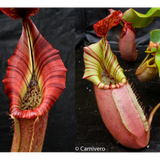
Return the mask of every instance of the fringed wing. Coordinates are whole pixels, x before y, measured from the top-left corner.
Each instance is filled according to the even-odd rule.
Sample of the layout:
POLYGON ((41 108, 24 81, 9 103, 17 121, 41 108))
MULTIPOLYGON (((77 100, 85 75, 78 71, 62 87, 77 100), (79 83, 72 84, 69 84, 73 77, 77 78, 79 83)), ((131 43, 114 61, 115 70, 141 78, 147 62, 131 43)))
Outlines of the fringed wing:
POLYGON ((65 88, 66 74, 66 69, 59 55, 59 51, 53 48, 50 43, 46 41, 42 35, 39 32, 33 23, 28 17, 23 20, 23 29, 22 34, 15 51, 11 58, 8 61, 8 67, 6 76, 3 81, 5 85, 5 93, 9 96, 10 102, 10 111, 12 116, 19 118, 33 118, 37 116, 40 116, 48 112, 60 95, 65 88), (36 108, 32 110, 21 110, 20 107, 23 98, 31 79, 33 72, 37 79, 40 89, 42 96, 42 100, 40 105, 36 108))
POLYGON ((86 47, 84 47, 84 56, 85 68, 85 72, 83 78, 86 79, 90 80, 92 82, 96 85, 99 87, 97 88, 109 89, 118 88, 124 85, 125 82, 126 84, 126 78, 123 72, 123 70, 120 66, 115 55, 113 53, 110 48, 110 46, 107 41, 104 41, 104 39, 101 39, 100 41, 96 43, 86 47), (119 83, 113 84, 104 84, 101 79, 102 77, 102 73, 103 69, 107 71, 112 77, 119 81, 119 83))

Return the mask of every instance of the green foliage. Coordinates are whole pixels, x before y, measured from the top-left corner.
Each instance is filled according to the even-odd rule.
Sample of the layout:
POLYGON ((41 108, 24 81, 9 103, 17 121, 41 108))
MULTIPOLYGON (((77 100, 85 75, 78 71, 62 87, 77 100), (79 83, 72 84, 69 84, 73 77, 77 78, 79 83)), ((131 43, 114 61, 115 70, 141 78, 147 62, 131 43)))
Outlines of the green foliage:
POLYGON ((125 12, 124 13, 122 16, 122 19, 126 20, 128 22, 132 22, 132 27, 135 28, 142 28, 147 26, 153 21, 154 17, 160 17, 160 8, 152 8, 145 14, 140 13, 131 8, 129 9, 125 12))

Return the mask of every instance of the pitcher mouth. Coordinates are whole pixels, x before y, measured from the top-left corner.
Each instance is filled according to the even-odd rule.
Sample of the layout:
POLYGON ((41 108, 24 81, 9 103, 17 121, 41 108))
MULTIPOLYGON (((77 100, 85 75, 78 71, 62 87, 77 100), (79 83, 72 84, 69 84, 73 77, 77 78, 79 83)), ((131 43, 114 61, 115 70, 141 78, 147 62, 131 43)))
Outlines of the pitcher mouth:
POLYGON ((107 71, 103 69, 102 73, 102 77, 101 80, 104 84, 109 85, 115 85, 119 83, 121 83, 107 72, 107 71))
POLYGON ((142 82, 148 82, 154 79, 158 74, 158 68, 155 62, 155 57, 153 57, 149 59, 150 52, 149 54, 148 52, 148 54, 143 61, 139 66, 136 71, 136 73, 135 73, 138 79, 142 82))
POLYGON ((147 66, 150 67, 157 67, 157 65, 155 63, 155 58, 153 57, 147 61, 147 66))
POLYGON ((18 118, 27 118, 31 119, 43 115, 50 110, 50 109, 59 97, 63 90, 65 89, 66 75, 67 70, 64 65, 59 55, 59 51, 52 47, 52 46, 40 33, 30 18, 23 18, 22 21, 23 27, 21 36, 14 53, 8 61, 8 66, 6 76, 3 82, 5 86, 5 92, 8 96, 10 100, 10 111, 12 116, 18 118), (33 78, 35 76, 36 80, 33 78), (30 86, 32 82, 32 86, 30 86))
POLYGON ((121 81, 118 80, 111 75, 110 76, 109 72, 104 69, 103 68, 102 73, 101 81, 98 86, 100 88, 99 86, 103 84, 104 84, 103 87, 103 89, 110 89, 119 88, 123 86, 126 82, 126 78, 124 76, 121 81))
POLYGON ((83 76, 84 79, 87 79, 92 82, 101 89, 110 89, 119 88, 123 86, 127 81, 127 79, 123 72, 123 70, 119 64, 117 58, 113 53, 111 50, 110 46, 106 40, 105 39, 101 39, 100 41, 96 43, 86 47, 84 47, 84 56, 85 68, 85 72, 83 76), (109 79, 104 83, 102 76, 103 78, 105 74, 109 79), (109 81, 112 80, 114 81, 109 81))

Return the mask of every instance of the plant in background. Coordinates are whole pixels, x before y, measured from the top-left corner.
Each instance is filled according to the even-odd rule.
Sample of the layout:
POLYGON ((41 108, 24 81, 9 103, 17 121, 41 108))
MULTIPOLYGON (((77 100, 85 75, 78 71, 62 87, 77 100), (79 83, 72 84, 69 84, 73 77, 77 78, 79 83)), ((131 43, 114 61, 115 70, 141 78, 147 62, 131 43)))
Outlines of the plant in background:
POLYGON ((150 36, 150 42, 148 47, 146 51, 147 55, 143 61, 139 66, 136 71, 136 75, 139 80, 143 82, 148 82, 154 79, 157 76, 158 72, 160 77, 160 29, 158 29, 156 30, 151 31, 150 36), (152 55, 152 56, 150 59, 150 55, 152 55))
POLYGON ((49 110, 53 105, 59 97, 65 87, 66 75, 66 69, 59 55, 59 51, 53 48, 45 39, 39 32, 34 24, 29 17, 37 13, 39 9, 35 8, 1 8, 1 11, 11 17, 13 20, 22 18, 22 23, 23 27, 21 36, 14 53, 8 61, 8 66, 6 76, 3 82, 5 86, 5 92, 8 96, 10 101, 10 115, 14 122, 14 133, 11 151, 26 152, 39 152, 42 150, 48 118, 48 114, 49 110))
POLYGON ((139 103, 131 87, 128 82, 126 77, 123 72, 123 70, 119 64, 117 58, 113 53, 107 40, 106 41, 107 34, 109 29, 119 24, 122 15, 121 11, 110 10, 110 15, 94 24, 93 27, 97 36, 101 37, 101 40, 98 42, 89 46, 84 47, 84 54, 85 72, 83 78, 93 82, 94 86, 95 94, 100 113, 104 123, 108 129, 115 139, 123 145, 127 147, 137 149, 145 147, 149 142, 150 136, 150 132, 151 124, 153 116, 156 111, 160 106, 160 103, 154 108, 149 117, 148 122, 139 103))
POLYGON ((131 8, 124 12, 121 18, 121 23, 123 26, 122 32, 120 36, 119 43, 119 47, 120 53, 123 59, 127 61, 135 61, 137 58, 137 54, 135 42, 135 37, 136 39, 135 32, 136 34, 135 28, 142 28, 147 26, 153 21, 154 17, 159 17, 160 15, 160 8, 151 8, 146 14, 142 14, 138 12, 131 8))
POLYGON ((123 59, 127 61, 134 61, 136 60, 138 55, 136 50, 135 39, 136 36, 135 35, 136 31, 135 30, 132 26, 132 22, 128 22, 122 19, 120 20, 123 22, 123 26, 121 34, 119 40, 119 47, 120 53, 123 59))

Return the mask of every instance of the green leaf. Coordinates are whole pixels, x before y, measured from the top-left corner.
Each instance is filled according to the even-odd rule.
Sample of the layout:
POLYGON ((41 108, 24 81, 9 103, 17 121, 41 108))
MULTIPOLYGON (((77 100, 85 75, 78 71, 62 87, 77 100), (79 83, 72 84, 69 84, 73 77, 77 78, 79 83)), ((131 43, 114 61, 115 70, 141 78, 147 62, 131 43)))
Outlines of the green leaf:
POLYGON ((151 31, 150 36, 150 41, 152 41, 154 43, 160 43, 160 29, 155 30, 151 31))
POLYGON ((132 22, 132 27, 135 28, 141 28, 145 27, 151 23, 153 21, 154 17, 159 17, 160 15, 160 8, 152 8, 145 14, 140 13, 131 8, 124 12, 123 16, 122 14, 122 19, 123 19, 129 22, 132 22))
POLYGON ((160 47, 159 47, 155 57, 155 62, 158 68, 159 72, 159 77, 160 75, 160 47))
POLYGON ((146 14, 146 16, 157 17, 159 17, 160 15, 160 8, 151 8, 146 14))

